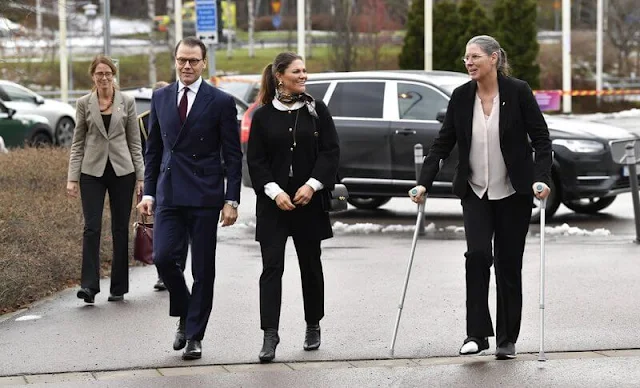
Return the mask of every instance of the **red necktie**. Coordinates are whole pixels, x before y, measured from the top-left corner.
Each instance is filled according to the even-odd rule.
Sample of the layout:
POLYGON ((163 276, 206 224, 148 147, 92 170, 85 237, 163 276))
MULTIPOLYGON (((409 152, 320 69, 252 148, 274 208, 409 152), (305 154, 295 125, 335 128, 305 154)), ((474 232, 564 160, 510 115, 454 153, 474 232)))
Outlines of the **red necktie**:
POLYGON ((189 88, 184 86, 183 91, 183 95, 180 101, 179 106, 179 113, 181 121, 182 124, 186 121, 187 113, 188 101, 187 94, 189 90, 189 88))

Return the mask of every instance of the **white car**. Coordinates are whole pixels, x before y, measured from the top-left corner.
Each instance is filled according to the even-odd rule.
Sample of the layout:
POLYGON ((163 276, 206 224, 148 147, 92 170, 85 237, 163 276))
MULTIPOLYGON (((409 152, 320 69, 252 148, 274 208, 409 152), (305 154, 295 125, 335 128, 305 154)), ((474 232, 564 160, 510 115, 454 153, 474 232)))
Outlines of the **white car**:
POLYGON ((19 114, 33 114, 42 116, 47 118, 53 131, 52 136, 56 144, 61 146, 68 147, 71 145, 75 126, 75 108, 68 104, 58 101, 50 99, 46 99, 34 92, 20 85, 10 81, 0 80, 0 100, 9 108, 15 109, 19 114))

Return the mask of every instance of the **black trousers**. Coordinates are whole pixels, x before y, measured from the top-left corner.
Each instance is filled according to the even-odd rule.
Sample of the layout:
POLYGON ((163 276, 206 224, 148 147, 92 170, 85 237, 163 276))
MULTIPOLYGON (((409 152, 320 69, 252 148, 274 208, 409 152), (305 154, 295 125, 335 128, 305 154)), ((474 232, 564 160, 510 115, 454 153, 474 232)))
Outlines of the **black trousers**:
MULTIPOLYGON (((285 247, 288 236, 284 235, 267 242, 260 242, 262 255, 263 269, 259 282, 260 290, 260 303, 261 329, 274 328, 278 330, 281 307, 282 285, 282 276, 284 271, 285 253, 285 247)), ((300 267, 305 317, 306 324, 317 324, 324 315, 324 285, 322 265, 320 260, 321 252, 321 240, 307 240, 300 236, 292 235, 300 267)))
POLYGON ((96 292, 100 292, 100 242, 103 210, 106 191, 109 193, 109 199, 111 215, 111 225, 113 244, 113 253, 111 269, 111 278, 110 293, 116 295, 122 295, 128 292, 129 288, 128 275, 128 258, 129 224, 136 178, 134 173, 119 177, 115 173, 111 164, 108 160, 103 177, 95 177, 82 173, 79 182, 84 220, 81 287, 90 289, 96 292))
POLYGON ((522 303, 522 278, 521 273, 525 241, 528 231, 532 208, 532 195, 514 194, 501 200, 488 200, 486 195, 481 200, 469 187, 467 195, 462 201, 464 224, 467 244, 466 261, 466 287, 467 335, 475 337, 489 337, 494 335, 488 303, 490 268, 494 264, 497 290, 496 345, 501 346, 508 342, 516 343, 520 331, 522 303))

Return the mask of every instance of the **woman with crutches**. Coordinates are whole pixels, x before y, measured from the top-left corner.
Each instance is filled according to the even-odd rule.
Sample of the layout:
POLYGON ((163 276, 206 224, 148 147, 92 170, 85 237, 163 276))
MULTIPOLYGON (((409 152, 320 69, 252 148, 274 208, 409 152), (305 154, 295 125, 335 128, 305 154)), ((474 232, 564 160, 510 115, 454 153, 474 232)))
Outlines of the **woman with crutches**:
POLYGON ((526 82, 509 76, 509 67, 506 53, 495 39, 482 34, 469 40, 463 60, 471 80, 453 91, 441 130, 431 147, 423 165, 418 185, 408 192, 413 202, 421 203, 432 185, 438 170, 438 160, 447 158, 457 143, 459 151, 459 160, 453 184, 453 191, 461 200, 467 247, 465 267, 466 271, 466 300, 467 336, 458 353, 462 355, 477 354, 489 348, 488 337, 494 336, 488 301, 490 266, 494 264, 497 287, 496 348, 495 355, 497 359, 515 359, 516 352, 515 345, 520 331, 522 302, 522 286, 521 273, 524 248, 530 221, 533 195, 542 200, 548 196, 552 160, 551 145, 547 125, 529 86, 526 82))

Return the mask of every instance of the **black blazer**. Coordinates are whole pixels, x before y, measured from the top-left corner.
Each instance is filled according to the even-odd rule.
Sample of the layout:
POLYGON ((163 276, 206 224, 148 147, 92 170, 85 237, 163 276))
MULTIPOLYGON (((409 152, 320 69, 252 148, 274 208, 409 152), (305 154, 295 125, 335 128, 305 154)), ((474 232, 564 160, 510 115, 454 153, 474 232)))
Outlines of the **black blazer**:
MULTIPOLYGON (((532 184, 537 181, 550 185, 550 174, 552 162, 552 148, 547 125, 530 88, 526 82, 515 78, 498 75, 500 106, 499 129, 500 147, 513 188, 520 194, 532 194, 532 184), (535 149, 535 163, 531 154, 535 149)), ((453 193, 461 199, 466 195, 470 170, 469 159, 472 131, 473 112, 478 82, 472 80, 454 90, 448 106, 443 126, 431 147, 422 167, 419 184, 425 186, 428 192, 438 172, 439 160, 447 158, 457 142, 460 157, 453 181, 453 193)))

